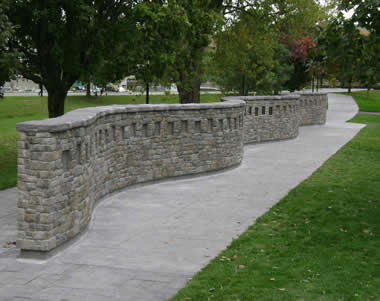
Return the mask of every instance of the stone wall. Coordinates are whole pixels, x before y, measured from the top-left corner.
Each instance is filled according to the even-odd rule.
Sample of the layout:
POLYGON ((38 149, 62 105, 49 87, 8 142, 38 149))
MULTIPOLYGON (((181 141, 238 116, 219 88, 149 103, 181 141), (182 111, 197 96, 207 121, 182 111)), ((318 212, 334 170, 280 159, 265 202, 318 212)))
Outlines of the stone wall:
POLYGON ((95 202, 105 195, 129 185, 171 177, 193 174, 222 169, 239 164, 243 156, 243 134, 244 102, 238 100, 226 103, 178 105, 118 106, 90 108, 73 111, 59 118, 40 121, 27 122, 16 125, 19 132, 18 155, 18 187, 20 195, 18 206, 18 238, 17 245, 23 250, 50 251, 84 230, 90 221, 95 202))
POLYGON ((244 125, 243 129, 244 133, 244 144, 293 138, 298 136, 299 121, 298 112, 299 101, 300 95, 285 95, 283 96, 252 96, 226 97, 221 100, 226 101, 236 99, 240 99, 246 102, 244 125))
POLYGON ((137 105, 98 107, 75 110, 58 118, 39 121, 24 122, 16 125, 19 132, 18 155, 18 188, 19 192, 18 213, 18 235, 17 246, 24 251, 37 251, 43 253, 50 251, 70 240, 85 229, 91 218, 92 212, 97 200, 110 193, 131 185, 166 178, 200 173, 228 168, 239 164, 243 157, 243 144, 255 142, 293 138, 298 135, 299 124, 323 124, 326 119, 326 106, 327 96, 323 94, 305 94, 263 97, 224 97, 221 103, 176 105, 137 105))
POLYGON ((299 94, 300 96, 299 105, 299 109, 300 125, 317 125, 317 124, 321 125, 326 123, 327 101, 327 93, 309 93, 303 92, 299 94))

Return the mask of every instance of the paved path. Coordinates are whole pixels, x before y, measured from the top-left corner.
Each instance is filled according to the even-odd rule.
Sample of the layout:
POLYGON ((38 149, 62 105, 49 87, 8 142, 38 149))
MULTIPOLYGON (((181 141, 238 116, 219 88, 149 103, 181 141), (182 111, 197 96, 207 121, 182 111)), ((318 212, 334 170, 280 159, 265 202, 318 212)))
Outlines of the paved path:
MULTIPOLYGON (((0 300, 92 300, 124 300, 166 300, 178 291, 188 280, 231 242, 232 238, 236 237, 298 184, 308 177, 342 146, 356 135, 362 126, 344 122, 356 115, 357 107, 351 97, 340 95, 329 95, 328 121, 326 125, 302 127, 298 139, 246 146, 244 160, 238 168, 222 173, 189 179, 171 181, 127 189, 108 198, 99 204, 94 213, 90 229, 77 243, 46 262, 35 263, 16 259, 18 252, 16 248, 0 248, 0 300)), ((0 193, 0 243, 15 239, 15 210, 16 204, 15 189, 0 193)))

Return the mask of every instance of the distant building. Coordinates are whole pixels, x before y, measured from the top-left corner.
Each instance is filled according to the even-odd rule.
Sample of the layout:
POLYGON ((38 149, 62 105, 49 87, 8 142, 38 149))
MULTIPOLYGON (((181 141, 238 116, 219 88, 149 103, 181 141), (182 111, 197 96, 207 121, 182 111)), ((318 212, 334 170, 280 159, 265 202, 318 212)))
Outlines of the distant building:
POLYGON ((18 77, 18 78, 5 83, 4 86, 5 89, 8 89, 12 91, 31 91, 35 92, 39 91, 39 85, 30 80, 26 79, 22 77, 18 77))

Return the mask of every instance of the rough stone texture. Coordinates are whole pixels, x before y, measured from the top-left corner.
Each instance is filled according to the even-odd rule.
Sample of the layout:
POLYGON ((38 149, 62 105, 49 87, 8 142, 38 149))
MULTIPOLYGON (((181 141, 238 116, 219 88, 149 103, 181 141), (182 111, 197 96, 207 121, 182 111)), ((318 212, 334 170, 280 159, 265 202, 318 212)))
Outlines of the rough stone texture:
POLYGON ((117 106, 76 110, 59 118, 18 124, 19 135, 18 154, 18 188, 19 192, 18 213, 18 235, 17 246, 23 250, 49 251, 69 240, 85 229, 90 221, 95 202, 107 194, 130 185, 165 178, 193 174, 222 169, 239 164, 243 156, 243 134, 244 101, 232 101, 227 103, 199 105, 183 105, 117 106))
POLYGON ((244 100, 246 104, 244 126, 244 144, 276 140, 280 140, 294 138, 298 136, 299 126, 308 125, 325 124, 326 120, 327 104, 327 93, 318 93, 302 92, 299 94, 290 94, 279 96, 250 96, 224 97, 221 101, 244 100))
POLYGON ((326 123, 327 109, 327 93, 318 93, 302 92, 301 94, 300 92, 299 108, 298 108, 300 119, 299 121, 301 126, 304 125, 311 125, 324 124, 326 123))
MULTIPOLYGON (((283 96, 252 96, 240 97, 238 98, 246 102, 244 126, 244 144, 276 140, 280 140, 298 137, 299 122, 298 113, 299 95, 287 95, 283 96)), ((230 98, 228 97, 223 100, 230 100, 235 99, 234 97, 230 98)))

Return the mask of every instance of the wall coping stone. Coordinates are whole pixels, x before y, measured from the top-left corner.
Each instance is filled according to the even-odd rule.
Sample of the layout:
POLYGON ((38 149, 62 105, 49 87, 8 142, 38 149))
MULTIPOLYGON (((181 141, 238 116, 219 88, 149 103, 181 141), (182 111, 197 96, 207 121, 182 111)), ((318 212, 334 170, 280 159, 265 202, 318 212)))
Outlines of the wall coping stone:
POLYGON ((328 95, 328 93, 326 92, 297 92, 297 94, 302 95, 328 95))
POLYGON ((162 104, 140 105, 114 105, 77 109, 67 113, 59 117, 49 119, 23 122, 16 125, 17 131, 37 132, 41 131, 46 132, 59 132, 90 125, 100 118, 109 115, 121 113, 149 112, 164 111, 196 110, 219 109, 242 107, 245 107, 245 102, 237 98, 230 99, 226 102, 193 104, 162 104))
POLYGON ((225 102, 230 101, 235 101, 239 100, 248 101, 277 101, 290 100, 299 99, 301 95, 297 94, 285 94, 287 95, 283 95, 263 96, 231 96, 223 97, 221 100, 225 102))

